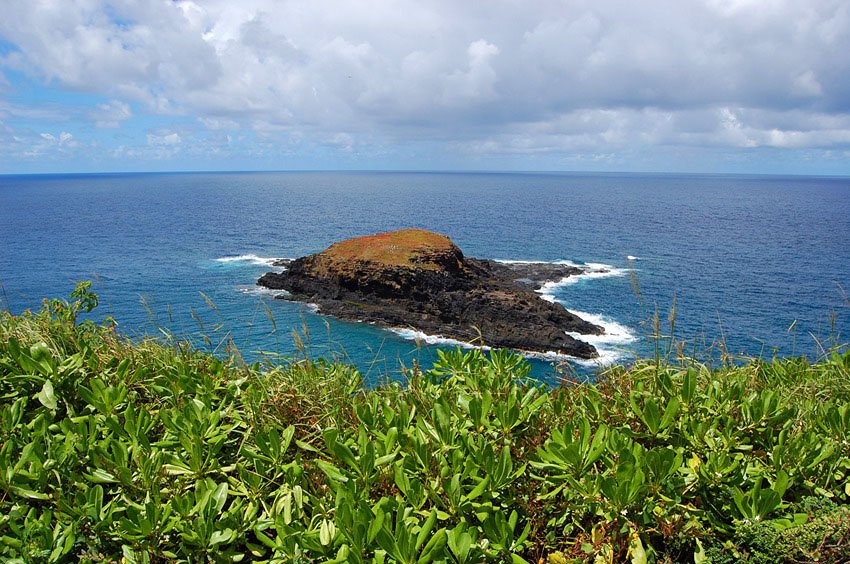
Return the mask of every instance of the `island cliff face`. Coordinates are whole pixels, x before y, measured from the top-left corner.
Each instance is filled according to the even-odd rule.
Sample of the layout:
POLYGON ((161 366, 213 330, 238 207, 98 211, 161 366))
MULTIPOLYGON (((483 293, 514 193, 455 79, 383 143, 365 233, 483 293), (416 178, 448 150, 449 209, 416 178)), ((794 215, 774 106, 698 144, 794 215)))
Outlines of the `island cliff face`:
POLYGON ((277 264, 286 267, 286 271, 265 273, 257 283, 267 288, 287 291, 285 298, 317 304, 322 312, 342 319, 369 322, 390 327, 407 328, 477 344, 533 352, 554 352, 582 358, 592 358, 598 355, 593 346, 570 336, 566 332, 596 335, 604 333, 603 329, 576 316, 559 304, 547 301, 534 291, 547 282, 582 273, 580 269, 567 265, 527 263, 507 264, 465 257, 460 249, 446 236, 418 229, 409 229, 340 241, 322 252, 277 264))

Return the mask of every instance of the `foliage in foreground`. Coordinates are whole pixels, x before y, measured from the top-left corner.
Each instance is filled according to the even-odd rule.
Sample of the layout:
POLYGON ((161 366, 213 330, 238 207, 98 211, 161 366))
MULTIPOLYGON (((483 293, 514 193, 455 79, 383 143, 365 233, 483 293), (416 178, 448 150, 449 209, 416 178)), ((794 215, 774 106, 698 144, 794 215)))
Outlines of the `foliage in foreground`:
POLYGON ((526 379, 528 365, 509 353, 448 352, 428 371, 411 370, 408 383, 366 390, 355 368, 310 360, 264 370, 214 358, 189 348, 148 341, 132 344, 112 333, 112 324, 77 323, 77 315, 96 306, 96 297, 82 284, 67 302, 52 299, 39 314, 0 315, 0 559, 28 562, 97 561, 438 562, 839 562, 850 559, 850 353, 810 364, 803 360, 755 361, 743 367, 710 370, 704 366, 643 364, 609 371, 597 383, 549 389, 526 379))

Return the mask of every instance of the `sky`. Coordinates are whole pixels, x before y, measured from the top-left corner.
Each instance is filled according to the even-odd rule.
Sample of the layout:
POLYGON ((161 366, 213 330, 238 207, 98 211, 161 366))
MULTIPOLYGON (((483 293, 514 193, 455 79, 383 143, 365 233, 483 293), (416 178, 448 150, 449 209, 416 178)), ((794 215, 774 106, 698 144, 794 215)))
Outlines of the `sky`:
POLYGON ((0 174, 21 173, 209 170, 449 170, 685 172, 850 175, 850 3, 846 0, 321 0, 0 0, 0 174))

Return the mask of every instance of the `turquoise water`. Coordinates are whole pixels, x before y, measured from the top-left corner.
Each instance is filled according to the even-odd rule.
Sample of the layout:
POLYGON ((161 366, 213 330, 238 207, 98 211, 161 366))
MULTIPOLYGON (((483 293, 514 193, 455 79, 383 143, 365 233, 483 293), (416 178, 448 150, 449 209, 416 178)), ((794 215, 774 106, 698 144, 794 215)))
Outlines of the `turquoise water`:
MULTIPOLYGON (((732 354, 817 356, 822 346, 850 335, 850 307, 841 289, 850 289, 850 178, 603 174, 297 173, 229 173, 225 174, 165 174, 0 176, 0 304, 14 312, 37 307, 42 297, 67 296, 76 280, 93 279, 101 299, 100 316, 113 315, 128 336, 169 332, 215 349, 231 338, 249 359, 297 354, 291 330, 308 329, 312 354, 338 354, 357 364, 373 379, 397 375, 400 363, 429 362, 436 348, 369 325, 345 323, 314 314, 307 306, 274 299, 255 288, 255 279, 268 269, 267 258, 299 256, 321 250, 338 239, 400 228, 419 227, 447 234, 470 256, 510 260, 570 261, 609 271, 554 288, 551 293, 570 309, 587 313, 614 330, 614 338, 598 344, 606 359, 626 361, 635 354, 651 354, 654 342, 644 321, 658 307, 663 323, 676 296, 676 335, 703 350, 722 338, 732 354)), ((552 365, 535 360, 535 375, 551 380, 552 365)), ((593 366, 575 365, 581 372, 593 371, 593 366)))

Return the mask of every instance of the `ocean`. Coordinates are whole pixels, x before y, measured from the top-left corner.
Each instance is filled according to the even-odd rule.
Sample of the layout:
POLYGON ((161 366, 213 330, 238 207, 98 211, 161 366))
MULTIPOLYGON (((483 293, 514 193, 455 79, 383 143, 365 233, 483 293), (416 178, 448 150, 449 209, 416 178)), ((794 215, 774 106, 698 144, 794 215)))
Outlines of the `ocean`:
POLYGON ((691 354, 717 356, 725 352, 735 358, 804 355, 813 359, 850 336, 850 178, 713 175, 510 173, 277 172, 273 173, 199 173, 0 176, 0 306, 15 313, 38 308, 43 297, 67 297, 78 280, 92 280, 101 303, 94 317, 114 316, 121 332, 135 339, 148 334, 187 340, 223 355, 231 342, 248 361, 277 362, 308 355, 334 357, 357 365, 370 383, 400 377, 402 366, 429 365, 440 346, 454 346, 402 328, 393 332, 366 324, 341 322, 315 313, 309 305, 278 300, 254 284, 274 258, 291 258, 318 251, 344 238, 409 227, 433 230, 450 236, 468 256, 519 261, 567 261, 588 266, 588 274, 546 287, 545 294, 608 330, 608 335, 592 340, 601 352, 600 363, 531 358, 535 376, 554 383, 565 372, 591 376, 603 365, 667 351, 668 340, 654 338, 653 318, 658 314, 661 335, 671 334, 670 311, 674 310, 673 334, 691 354))

